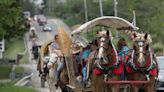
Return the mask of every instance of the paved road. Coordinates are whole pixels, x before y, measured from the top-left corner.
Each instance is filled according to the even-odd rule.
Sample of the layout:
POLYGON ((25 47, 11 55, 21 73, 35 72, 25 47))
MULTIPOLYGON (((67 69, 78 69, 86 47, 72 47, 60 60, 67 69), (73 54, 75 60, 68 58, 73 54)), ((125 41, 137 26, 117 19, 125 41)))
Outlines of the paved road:
MULTIPOLYGON (((65 31, 70 34, 70 30, 69 27, 60 20, 58 19, 48 19, 48 24, 52 27, 53 31, 51 32, 44 32, 42 31, 43 27, 38 25, 37 22, 33 21, 35 22, 32 22, 32 25, 36 28, 38 35, 38 37, 37 44, 41 45, 48 40, 53 38, 54 35, 57 34, 57 30, 61 27, 64 28, 65 31)), ((27 69, 24 70, 30 71, 34 74, 31 81, 32 87, 36 88, 38 91, 43 92, 49 92, 49 90, 46 84, 46 88, 42 88, 40 87, 41 85, 39 76, 38 78, 38 73, 36 69, 36 61, 32 60, 31 49, 30 51, 31 47, 31 42, 28 40, 27 41, 27 46, 29 57, 29 65, 25 65, 23 66, 27 69)), ((28 39, 28 35, 29 35, 27 32, 26 37, 28 39)), ((60 90, 57 92, 61 92, 60 90)))

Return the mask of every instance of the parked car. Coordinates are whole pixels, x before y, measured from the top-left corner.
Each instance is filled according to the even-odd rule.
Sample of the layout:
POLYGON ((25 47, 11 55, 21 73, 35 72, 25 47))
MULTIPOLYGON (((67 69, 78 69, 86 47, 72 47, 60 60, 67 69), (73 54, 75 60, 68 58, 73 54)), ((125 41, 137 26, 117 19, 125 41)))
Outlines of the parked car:
POLYGON ((44 32, 48 32, 46 31, 51 32, 52 30, 52 29, 50 25, 49 24, 45 24, 47 25, 44 25, 43 30, 44 32))
POLYGON ((24 18, 26 18, 31 17, 31 13, 29 11, 25 11, 23 12, 24 18))
POLYGON ((42 15, 37 15, 37 23, 38 21, 39 25, 43 25, 47 24, 47 20, 46 16, 42 15))
POLYGON ((160 70, 159 71, 158 80, 159 78, 158 82, 157 87, 157 92, 163 92, 164 90, 164 56, 161 56, 157 57, 157 60, 159 67, 160 70))

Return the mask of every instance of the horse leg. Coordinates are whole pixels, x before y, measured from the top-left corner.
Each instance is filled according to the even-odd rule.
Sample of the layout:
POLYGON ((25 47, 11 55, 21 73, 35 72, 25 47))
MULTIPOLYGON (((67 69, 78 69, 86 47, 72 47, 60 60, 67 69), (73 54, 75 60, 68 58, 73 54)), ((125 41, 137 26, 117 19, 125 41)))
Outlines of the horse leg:
POLYGON ((104 89, 105 85, 103 84, 105 84, 103 80, 101 79, 103 79, 102 75, 97 75, 93 73, 92 84, 92 92, 104 92, 105 87, 104 89))
POLYGON ((156 81, 155 76, 151 76, 153 77, 150 77, 150 83, 149 84, 145 84, 146 87, 145 88, 146 91, 144 92, 154 92, 155 91, 155 87, 156 83, 155 85, 156 81))
POLYGON ((116 84, 112 85, 112 92, 120 92, 120 85, 119 84, 116 84))
POLYGON ((152 84, 148 86, 147 86, 145 90, 147 90, 144 92, 155 92, 155 88, 154 83, 152 84))
MULTIPOLYGON (((111 86, 112 92, 120 92, 120 84, 115 84, 111 86)), ((119 80, 120 79, 120 75, 116 75, 112 77, 112 80, 119 80)))
POLYGON ((92 92, 96 92, 96 87, 97 79, 97 75, 93 73, 92 80, 92 85, 91 83, 92 87, 92 92))
POLYGON ((130 88, 130 92, 138 92, 139 88, 138 89, 137 85, 133 84, 131 84, 130 88))

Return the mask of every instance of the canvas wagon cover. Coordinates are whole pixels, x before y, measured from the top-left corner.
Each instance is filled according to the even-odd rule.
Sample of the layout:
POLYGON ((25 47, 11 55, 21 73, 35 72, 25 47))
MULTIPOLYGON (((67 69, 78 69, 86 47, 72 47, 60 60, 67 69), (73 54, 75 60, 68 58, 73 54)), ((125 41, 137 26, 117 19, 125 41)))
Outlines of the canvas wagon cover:
POLYGON ((133 24, 128 21, 124 19, 119 17, 109 16, 102 16, 104 17, 99 17, 90 21, 85 23, 85 24, 82 25, 78 28, 71 32, 73 33, 70 34, 78 34, 82 32, 84 32, 93 27, 98 26, 103 26, 115 28, 119 30, 138 30, 139 28, 134 26, 133 24))

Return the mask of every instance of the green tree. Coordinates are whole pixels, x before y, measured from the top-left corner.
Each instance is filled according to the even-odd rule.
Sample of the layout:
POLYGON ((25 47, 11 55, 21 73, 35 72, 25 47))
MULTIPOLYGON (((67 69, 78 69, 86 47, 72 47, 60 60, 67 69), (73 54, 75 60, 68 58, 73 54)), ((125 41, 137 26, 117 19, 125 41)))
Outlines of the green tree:
MULTIPOLYGON (((117 0, 118 2, 118 16, 123 18, 131 22, 133 18, 133 16, 132 11, 135 10, 136 12, 136 17, 137 25, 140 29, 138 30, 141 32, 146 32, 151 34, 153 41, 153 43, 159 42, 163 44, 164 47, 164 41, 163 37, 164 33, 164 10, 164 0, 117 0)), ((52 14, 53 16, 61 18, 65 20, 67 24, 73 26, 71 25, 81 24, 85 22, 84 6, 83 0, 67 0, 67 2, 65 3, 59 3, 57 2, 61 0, 54 0, 56 1, 53 13, 52 14)), ((100 16, 99 6, 98 2, 94 2, 95 0, 87 0, 89 21, 90 20, 100 16)), ((113 0, 103 0, 103 10, 104 16, 113 16, 114 14, 113 4, 113 0)), ((46 0, 44 1, 48 1, 50 0, 46 0)), ((46 6, 49 4, 45 4, 46 6)), ((47 14, 46 11, 45 13, 47 14)), ((98 1, 100 0, 97 0, 98 1)))
POLYGON ((21 35, 23 34, 21 33, 25 33, 20 30, 20 26, 22 23, 21 15, 22 13, 22 9, 20 3, 20 1, 18 0, 0 0, 0 12, 1 10, 0 15, 0 34, 1 38, 3 36, 5 36, 5 38, 10 39, 8 38, 15 37, 21 35))
POLYGON ((22 5, 23 11, 28 11, 32 14, 30 15, 35 15, 37 11, 37 8, 34 3, 30 2, 30 0, 24 0, 23 2, 22 0, 22 5))

